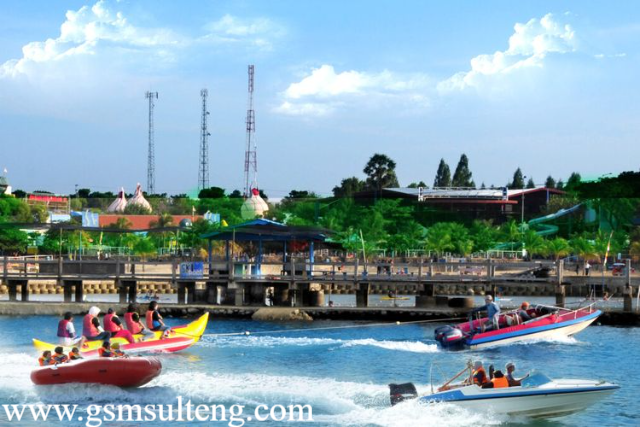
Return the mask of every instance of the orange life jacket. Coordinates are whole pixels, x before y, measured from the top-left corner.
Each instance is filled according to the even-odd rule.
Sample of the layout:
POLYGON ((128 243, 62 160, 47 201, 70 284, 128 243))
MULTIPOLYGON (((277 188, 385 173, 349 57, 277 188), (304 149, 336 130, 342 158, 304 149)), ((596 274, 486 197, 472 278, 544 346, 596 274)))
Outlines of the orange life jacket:
POLYGON ((52 360, 52 358, 50 358, 40 357, 38 360, 40 366, 46 366, 51 364, 52 360))
POLYGON ((79 354, 75 354, 77 353, 70 352, 69 355, 69 359, 72 360, 76 360, 83 359, 83 357, 79 354))
POLYGON ((147 328, 150 330, 154 330, 153 317, 154 310, 150 310, 148 312, 147 310, 145 317, 147 328))
POLYGON ((122 327, 113 322, 113 317, 117 317, 115 313, 111 313, 104 316, 103 320, 104 330, 108 332, 115 333, 119 332, 122 328, 122 327))
POLYGON ((93 325, 92 321, 94 317, 90 314, 89 313, 84 316, 83 321, 83 335, 87 337, 94 337, 100 334, 99 330, 93 325))
POLYGON ((56 353, 52 356, 51 361, 52 359, 53 363, 66 363, 68 360, 68 358, 64 353, 60 354, 56 353))
POLYGON ((133 335, 138 334, 142 332, 142 328, 141 325, 133 320, 133 314, 135 313, 125 313, 124 317, 127 328, 133 335))
POLYGON ((98 350, 99 357, 113 357, 113 355, 112 351, 103 347, 100 347, 98 350))
POLYGON ((125 353, 123 351, 119 350, 112 350, 113 354, 113 357, 124 357, 125 355, 125 353))
POLYGON ((504 388, 509 387, 509 384, 507 378, 505 377, 497 378, 499 377, 495 377, 491 380, 492 384, 493 382, 494 388, 504 388))
POLYGON ((474 372, 473 377, 474 384, 480 385, 484 384, 488 382, 488 379, 485 371, 482 367, 480 368, 474 372))

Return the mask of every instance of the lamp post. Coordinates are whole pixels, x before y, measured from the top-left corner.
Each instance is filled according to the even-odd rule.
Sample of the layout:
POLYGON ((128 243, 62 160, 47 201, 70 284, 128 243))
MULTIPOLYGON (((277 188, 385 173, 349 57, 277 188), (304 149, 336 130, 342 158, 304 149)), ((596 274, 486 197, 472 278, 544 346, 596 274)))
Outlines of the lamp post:
MULTIPOLYGON (((524 214, 525 192, 525 188, 522 189, 521 198, 521 224, 522 246, 522 256, 524 259, 526 252, 525 248, 524 235, 525 231, 524 220, 524 214)), ((523 184, 527 178, 527 176, 523 176, 523 184)))

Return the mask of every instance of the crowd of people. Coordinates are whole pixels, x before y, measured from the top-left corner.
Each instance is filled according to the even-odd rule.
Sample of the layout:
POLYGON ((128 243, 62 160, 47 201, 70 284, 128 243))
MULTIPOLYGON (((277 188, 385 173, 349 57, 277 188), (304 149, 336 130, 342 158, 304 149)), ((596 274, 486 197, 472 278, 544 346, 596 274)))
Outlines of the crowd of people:
POLYGON ((98 351, 99 357, 125 357, 124 353, 117 342, 111 343, 111 338, 122 338, 129 344, 154 338, 157 332, 161 332, 161 339, 166 338, 172 332, 170 327, 164 323, 163 318, 159 312, 158 301, 151 301, 143 322, 135 304, 129 304, 127 311, 124 315, 124 323, 119 317, 113 308, 109 308, 101 323, 98 317, 101 311, 99 307, 92 306, 82 320, 82 334, 77 333, 73 322, 74 318, 72 312, 67 312, 59 322, 57 332, 59 346, 54 349, 54 355, 49 350, 45 351, 39 359, 39 365, 44 366, 64 363, 82 358, 79 350, 87 346, 86 342, 97 341, 104 341, 98 351), (64 347, 70 347, 74 346, 68 355, 64 355, 64 347), (137 341, 135 335, 141 336, 137 341))
POLYGON ((473 368, 472 379, 473 383, 483 388, 503 388, 516 386, 520 386, 523 380, 529 376, 528 374, 520 379, 515 379, 514 374, 516 367, 512 362, 506 364, 505 369, 507 373, 505 374, 500 370, 494 370, 493 364, 489 366, 489 373, 487 374, 481 361, 475 361, 473 368))

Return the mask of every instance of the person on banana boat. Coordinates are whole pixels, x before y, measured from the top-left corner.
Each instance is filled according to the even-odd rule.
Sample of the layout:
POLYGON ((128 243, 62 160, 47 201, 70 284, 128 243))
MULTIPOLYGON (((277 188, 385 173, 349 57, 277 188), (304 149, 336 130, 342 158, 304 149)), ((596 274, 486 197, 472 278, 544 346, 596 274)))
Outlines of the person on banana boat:
POLYGON ((163 319, 158 310, 158 305, 157 301, 152 301, 149 305, 149 307, 145 317, 146 317, 146 326, 152 331, 162 331, 163 333, 162 338, 166 338, 172 331, 170 327, 164 324, 163 319))
POLYGON ((124 316, 126 325, 128 331, 135 335, 139 334, 143 335, 142 341, 155 337, 155 333, 147 328, 141 321, 135 304, 129 304, 127 311, 124 316))
POLYGON ((77 336, 75 328, 73 322, 73 316, 71 312, 65 312, 63 319, 59 320, 58 326, 57 335, 59 339, 59 344, 63 346, 67 346, 77 345, 82 346, 85 340, 85 336, 77 336))
POLYGON ((107 313, 103 319, 104 330, 111 333, 111 338, 121 337, 125 339, 130 343, 134 343, 135 340, 132 334, 129 330, 124 329, 122 322, 112 308, 109 308, 107 313))
POLYGON ((102 345, 98 350, 98 354, 100 358, 104 357, 108 358, 113 357, 113 353, 111 349, 111 343, 108 341, 104 341, 102 345))
POLYGON ((98 317, 100 310, 97 306, 92 306, 87 314, 83 317, 83 335, 86 339, 86 341, 99 341, 97 340, 108 341, 111 337, 111 333, 104 330, 100 324, 98 317))

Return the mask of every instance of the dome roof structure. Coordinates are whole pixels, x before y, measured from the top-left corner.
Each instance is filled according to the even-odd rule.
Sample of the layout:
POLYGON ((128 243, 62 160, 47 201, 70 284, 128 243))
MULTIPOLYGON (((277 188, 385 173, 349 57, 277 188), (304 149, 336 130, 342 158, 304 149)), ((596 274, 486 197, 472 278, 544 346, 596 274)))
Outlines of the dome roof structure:
POLYGON ((117 197, 111 204, 107 209, 107 212, 114 213, 123 213, 127 205, 127 200, 126 200, 124 188, 122 187, 117 197))
POLYGON ((247 198, 243 204, 241 208, 241 216, 244 220, 248 220, 253 219, 257 217, 263 217, 269 209, 268 205, 262 198, 259 194, 259 191, 256 189, 252 189, 252 193, 251 197, 247 198))
POLYGON ((134 196, 132 197, 128 203, 130 205, 136 205, 142 207, 150 212, 152 212, 152 208, 149 202, 144 197, 140 183, 138 183, 136 189, 134 196))

